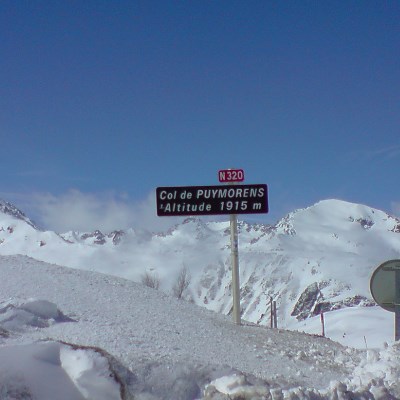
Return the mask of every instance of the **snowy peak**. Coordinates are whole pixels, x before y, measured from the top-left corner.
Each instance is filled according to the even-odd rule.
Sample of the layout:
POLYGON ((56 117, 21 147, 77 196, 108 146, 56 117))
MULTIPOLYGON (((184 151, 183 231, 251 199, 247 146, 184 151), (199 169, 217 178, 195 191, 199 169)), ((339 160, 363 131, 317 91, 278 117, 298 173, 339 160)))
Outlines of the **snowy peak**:
POLYGON ((25 222, 38 231, 39 229, 24 213, 15 206, 12 204, 1 199, 0 200, 0 213, 2 213, 15 218, 21 220, 25 222))
POLYGON ((364 205, 333 199, 321 201, 307 208, 297 210, 289 214, 280 220, 276 225, 277 233, 281 233, 293 235, 299 231, 314 230, 312 231, 320 230, 329 227, 334 231, 339 230, 347 231, 361 228, 365 230, 374 229, 378 229, 395 232, 400 232, 400 220, 382 211, 364 205))

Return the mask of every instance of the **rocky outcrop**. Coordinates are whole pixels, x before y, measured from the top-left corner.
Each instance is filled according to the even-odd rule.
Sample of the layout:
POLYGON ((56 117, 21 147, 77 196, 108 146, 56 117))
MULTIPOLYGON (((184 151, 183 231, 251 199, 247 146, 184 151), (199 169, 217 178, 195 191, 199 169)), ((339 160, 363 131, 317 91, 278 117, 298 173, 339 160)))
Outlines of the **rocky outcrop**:
POLYGON ((0 200, 0 212, 5 213, 3 214, 9 215, 25 222, 32 227, 37 230, 39 230, 39 229, 32 220, 31 220, 20 210, 15 206, 12 204, 1 199, 0 200))
POLYGON ((86 233, 81 236, 82 241, 83 240, 86 240, 90 238, 92 238, 94 239, 93 243, 95 244, 99 244, 101 245, 106 243, 106 237, 101 231, 97 230, 92 233, 86 233))
POLYGON ((376 304, 366 297, 359 295, 349 296, 342 300, 337 300, 325 298, 322 292, 322 290, 332 284, 332 282, 315 282, 308 286, 301 294, 290 316, 294 316, 299 320, 303 320, 310 317, 316 316, 322 313, 341 309, 346 307, 363 306, 368 307, 373 306, 376 304))

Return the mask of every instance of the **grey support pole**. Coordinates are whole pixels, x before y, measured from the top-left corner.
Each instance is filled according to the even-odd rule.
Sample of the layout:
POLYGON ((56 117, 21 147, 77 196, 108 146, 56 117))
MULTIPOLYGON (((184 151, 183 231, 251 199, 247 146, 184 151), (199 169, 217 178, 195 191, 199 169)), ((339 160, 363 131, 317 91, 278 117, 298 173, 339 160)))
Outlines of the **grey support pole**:
POLYGON ((232 272, 232 286, 233 308, 233 320, 236 325, 241 325, 240 299, 239 267, 238 244, 237 214, 231 214, 230 217, 231 241, 231 250, 232 272))
POLYGON ((397 267, 395 270, 395 297, 394 301, 395 309, 395 341, 399 341, 400 339, 400 271, 397 267))

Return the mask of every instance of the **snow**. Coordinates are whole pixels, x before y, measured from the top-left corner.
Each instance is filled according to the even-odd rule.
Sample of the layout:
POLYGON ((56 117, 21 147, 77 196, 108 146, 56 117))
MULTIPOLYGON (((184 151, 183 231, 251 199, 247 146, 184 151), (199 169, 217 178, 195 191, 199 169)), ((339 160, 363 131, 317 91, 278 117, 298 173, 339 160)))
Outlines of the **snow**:
POLYGON ((45 319, 56 319, 60 316, 60 312, 55 304, 45 300, 40 300, 32 299, 25 303, 21 305, 21 309, 31 313, 32 314, 45 319))
POLYGON ((248 324, 241 326, 234 325, 229 317, 215 313, 128 280, 88 271, 76 270, 45 263, 23 256, 0 256, 0 316, 8 315, 0 320, 0 399, 29 399, 54 400, 56 392, 58 400, 109 399, 170 400, 265 399, 400 399, 400 348, 398 344, 389 344, 380 349, 357 350, 318 336, 248 324))
POLYGON ((65 371, 84 398, 115 400, 120 400, 120 387, 110 374, 110 367, 107 359, 94 350, 80 349, 73 349, 69 346, 63 345, 60 350, 60 358, 61 366, 65 371))
MULTIPOLYGON (((324 314, 325 328, 325 335, 331 339, 339 342, 347 346, 361 349, 372 348, 383 348, 385 343, 393 343, 394 339, 394 313, 388 312, 377 306, 375 307, 351 307, 329 312, 324 314)), ((322 327, 320 315, 300 322, 293 322, 288 324, 287 328, 301 331, 312 334, 322 334, 322 327)))
MULTIPOLYGON (((369 279, 374 269, 384 261, 400 257, 400 234, 395 232, 400 221, 383 212, 370 207, 337 200, 324 200, 306 209, 298 210, 281 219, 275 226, 251 225, 239 221, 239 257, 243 318, 248 321, 268 325, 269 296, 277 300, 279 326, 296 329, 297 318, 290 314, 305 288, 316 281, 320 285, 322 297, 317 301, 329 301, 336 304, 349 300, 355 296, 361 296, 373 302, 369 291, 369 279)), ((159 277, 161 291, 170 292, 182 267, 187 267, 193 279, 185 297, 213 311, 228 313, 232 302, 229 285, 231 281, 229 222, 205 222, 199 219, 189 218, 166 233, 158 234, 131 229, 122 234, 120 242, 115 245, 112 238, 116 235, 88 234, 74 232, 58 235, 53 232, 38 231, 24 221, 7 214, 0 214, 0 255, 24 254, 46 262, 110 274, 140 282, 144 272, 150 272, 159 277), (104 244, 95 243, 99 235, 104 239, 104 244)))
POLYGON ((58 400, 81 400, 85 399, 108 400, 120 400, 120 386, 108 376, 110 372, 107 359, 90 350, 74 350, 70 346, 55 342, 47 341, 20 345, 0 346, 0 399, 7 399, 15 398, 54 399, 55 394, 58 400))
POLYGON ((164 234, 153 234, 132 229, 121 235, 121 242, 114 242, 115 234, 69 232, 65 234, 39 231, 27 217, 7 203, 7 212, 0 215, 0 399, 53 399, 57 391, 57 400, 108 399, 170 400, 273 399, 383 399, 400 398, 399 345, 393 342, 394 315, 373 305, 369 290, 369 279, 374 269, 386 259, 400 258, 400 221, 383 212, 366 206, 329 199, 289 214, 274 226, 239 224, 241 299, 244 324, 236 327, 227 315, 231 310, 229 227, 228 222, 206 222, 191 217, 164 234), (174 299, 169 294, 181 267, 186 267, 193 279, 184 297, 196 304, 174 299), (307 287, 317 284, 317 303, 310 306, 305 319, 291 314, 307 287), (159 277, 162 291, 156 291, 138 284, 144 271, 159 277), (270 296, 278 302, 278 329, 268 329, 270 296), (315 306, 328 303, 335 307, 324 313, 326 338, 321 337, 322 328, 319 315, 311 316, 315 306), (362 302, 341 308, 342 303, 350 303, 357 296, 362 297, 362 302), (78 270, 58 266, 51 263, 73 267, 78 270))

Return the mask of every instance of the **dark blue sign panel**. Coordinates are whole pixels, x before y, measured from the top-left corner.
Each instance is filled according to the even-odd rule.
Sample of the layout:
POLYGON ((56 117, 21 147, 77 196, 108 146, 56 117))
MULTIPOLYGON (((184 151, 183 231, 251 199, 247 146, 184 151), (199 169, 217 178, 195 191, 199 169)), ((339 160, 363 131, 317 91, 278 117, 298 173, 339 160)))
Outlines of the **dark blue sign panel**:
POLYGON ((181 216, 204 215, 245 214, 268 213, 268 189, 266 184, 254 184, 250 185, 230 185, 208 186, 165 187, 159 187, 156 189, 157 211, 157 216, 181 216))

